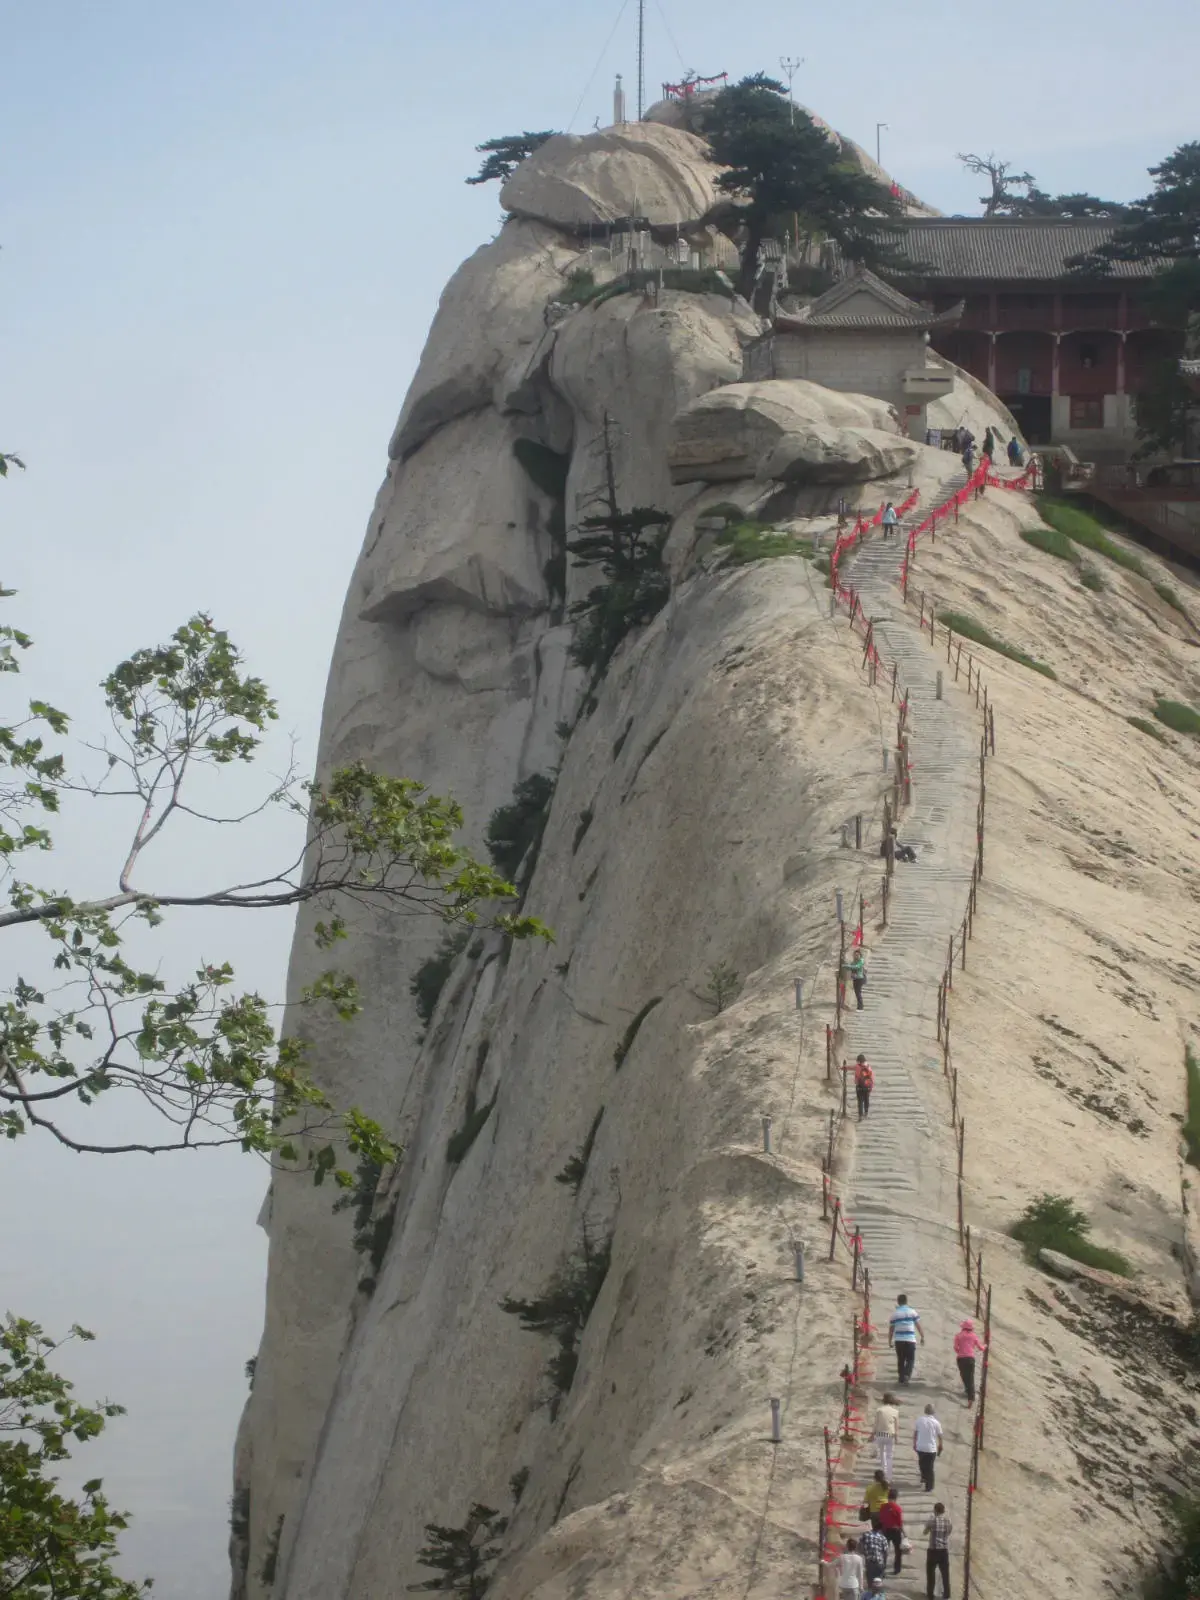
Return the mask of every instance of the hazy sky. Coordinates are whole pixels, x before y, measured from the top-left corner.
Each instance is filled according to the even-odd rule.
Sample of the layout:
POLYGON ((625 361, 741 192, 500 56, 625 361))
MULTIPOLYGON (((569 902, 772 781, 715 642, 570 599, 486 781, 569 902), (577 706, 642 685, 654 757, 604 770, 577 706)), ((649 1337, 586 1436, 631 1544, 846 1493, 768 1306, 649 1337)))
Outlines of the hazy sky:
MULTIPOLYGON (((5 585, 21 590, 9 612, 38 638, 26 685, 74 711, 82 736, 97 731, 95 683, 110 664, 204 607, 231 631, 275 690, 311 762, 330 644, 395 417, 445 277, 499 222, 496 190, 464 187, 476 143, 501 132, 609 121, 613 72, 632 84, 635 0, 620 4, 383 0, 108 0, 0 4, 0 120, 5 156, 0 196, 0 448, 23 451, 30 470, 0 488, 5 585)), ((86 1393, 121 1399, 131 1413, 81 1459, 137 1517, 127 1541, 130 1574, 154 1572, 162 1600, 210 1600, 223 1593, 230 1448, 260 1321, 264 1244, 253 1224, 264 1178, 247 1158, 68 1159, 29 1140, 0 1152, 6 1232, 4 1304, 56 1326, 78 1319, 102 1336, 74 1365, 86 1393)), ((802 55, 796 95, 869 149, 883 120, 883 161, 911 189, 942 209, 974 211, 978 184, 961 173, 954 152, 992 149, 1035 173, 1042 187, 1128 197, 1148 189, 1145 167, 1200 130, 1185 119, 1195 102, 1196 0, 1058 0, 1035 10, 948 3, 732 9, 726 0, 647 0, 647 99, 685 68, 738 75, 802 55)), ((161 951, 168 976, 201 958, 234 958, 248 984, 280 992, 288 923, 211 918, 198 928, 173 922, 161 951)), ((126 822, 71 811, 54 881, 103 888, 126 822)), ((236 842, 182 837, 162 850, 153 885, 222 872, 289 842, 285 831, 236 842)))

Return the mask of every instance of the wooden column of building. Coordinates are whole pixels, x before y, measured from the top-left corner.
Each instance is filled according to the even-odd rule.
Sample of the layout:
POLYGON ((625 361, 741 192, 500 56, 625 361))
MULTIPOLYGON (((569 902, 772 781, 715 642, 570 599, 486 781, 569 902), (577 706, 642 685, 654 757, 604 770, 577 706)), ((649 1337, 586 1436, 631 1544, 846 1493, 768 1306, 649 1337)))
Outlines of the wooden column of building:
POLYGON ((1060 394, 1060 357, 1063 309, 1061 292, 1055 292, 1054 297, 1053 319, 1054 325, 1051 377, 1051 400, 1060 394))

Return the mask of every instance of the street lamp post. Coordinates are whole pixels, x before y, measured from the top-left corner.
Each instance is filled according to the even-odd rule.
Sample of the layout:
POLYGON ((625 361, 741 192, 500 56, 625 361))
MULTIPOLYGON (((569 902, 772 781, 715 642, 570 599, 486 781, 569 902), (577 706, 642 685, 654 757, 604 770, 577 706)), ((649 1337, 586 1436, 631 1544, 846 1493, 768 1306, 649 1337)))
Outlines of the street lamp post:
POLYGON ((886 122, 878 122, 876 126, 877 165, 881 166, 881 131, 890 127, 886 122))

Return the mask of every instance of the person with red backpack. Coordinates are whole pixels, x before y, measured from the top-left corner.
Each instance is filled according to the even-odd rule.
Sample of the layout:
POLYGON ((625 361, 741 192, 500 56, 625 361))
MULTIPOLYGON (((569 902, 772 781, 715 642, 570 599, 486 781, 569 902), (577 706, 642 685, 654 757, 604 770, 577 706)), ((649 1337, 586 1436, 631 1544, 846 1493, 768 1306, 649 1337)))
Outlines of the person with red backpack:
POLYGON ((859 1121, 868 1115, 871 1094, 874 1084, 873 1070, 861 1052, 857 1057, 854 1071, 855 1079, 855 1088, 859 1121))

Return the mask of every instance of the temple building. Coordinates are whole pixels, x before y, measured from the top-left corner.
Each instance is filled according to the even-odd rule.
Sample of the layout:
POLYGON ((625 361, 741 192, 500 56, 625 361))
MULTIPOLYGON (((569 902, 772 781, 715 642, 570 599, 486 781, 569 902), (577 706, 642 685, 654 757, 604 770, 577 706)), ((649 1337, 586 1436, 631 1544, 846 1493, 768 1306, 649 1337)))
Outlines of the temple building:
POLYGON ((938 314, 965 302, 960 320, 930 325, 933 348, 984 382, 1010 408, 1031 444, 1069 444, 1078 455, 1091 461, 1115 462, 1127 459, 1135 445, 1134 399, 1156 362, 1181 355, 1180 335, 1155 325, 1140 307, 1138 291, 1157 270, 1152 262, 1115 263, 1110 275, 1087 277, 1069 269, 1068 262, 1110 240, 1116 224, 1102 219, 920 219, 898 223, 900 246, 912 268, 888 271, 887 278, 938 314))
POLYGON ((745 349, 743 359, 744 379, 806 379, 837 390, 872 395, 893 405, 911 438, 925 438, 927 402, 951 392, 954 376, 943 366, 926 364, 926 351, 933 333, 950 337, 963 311, 962 302, 934 313, 861 267, 852 267, 830 290, 793 312, 774 315, 769 330, 745 349))

